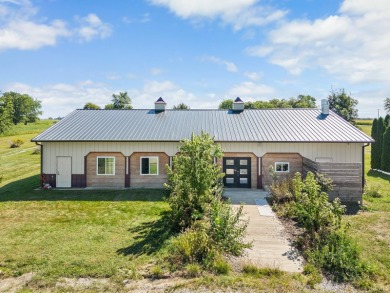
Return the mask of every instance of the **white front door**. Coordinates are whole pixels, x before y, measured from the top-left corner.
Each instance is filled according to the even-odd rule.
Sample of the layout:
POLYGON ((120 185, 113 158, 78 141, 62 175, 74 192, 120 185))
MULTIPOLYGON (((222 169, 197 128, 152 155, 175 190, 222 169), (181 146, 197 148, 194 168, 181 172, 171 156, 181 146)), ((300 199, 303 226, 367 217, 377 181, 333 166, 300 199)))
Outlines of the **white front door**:
POLYGON ((71 157, 57 157, 57 170, 56 183, 56 187, 71 187, 71 157))

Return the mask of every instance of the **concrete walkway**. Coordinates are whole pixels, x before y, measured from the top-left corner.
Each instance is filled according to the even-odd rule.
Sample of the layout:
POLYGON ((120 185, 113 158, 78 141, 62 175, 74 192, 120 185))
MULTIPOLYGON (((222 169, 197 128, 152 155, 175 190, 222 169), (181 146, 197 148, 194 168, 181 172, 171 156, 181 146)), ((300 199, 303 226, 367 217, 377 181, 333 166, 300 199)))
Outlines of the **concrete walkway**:
POLYGON ((270 267, 289 272, 302 272, 302 259, 293 248, 287 239, 284 229, 281 223, 269 206, 265 198, 268 194, 264 191, 255 189, 225 189, 224 195, 229 198, 234 206, 241 204, 245 205, 243 209, 249 219, 246 241, 253 241, 253 245, 252 249, 247 249, 245 255, 241 258, 243 262, 249 262, 260 267, 270 267))

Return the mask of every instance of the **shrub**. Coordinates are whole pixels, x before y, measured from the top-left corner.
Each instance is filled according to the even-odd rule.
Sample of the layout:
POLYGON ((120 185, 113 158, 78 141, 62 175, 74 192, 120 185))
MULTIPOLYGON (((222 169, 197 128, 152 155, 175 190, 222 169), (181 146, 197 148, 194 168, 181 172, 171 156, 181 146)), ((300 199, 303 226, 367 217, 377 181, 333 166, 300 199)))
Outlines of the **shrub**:
POLYGON ((383 136, 382 154, 381 159, 381 168, 383 171, 390 172, 390 127, 388 127, 383 136))
POLYGON ((246 231, 249 221, 242 219, 243 213, 243 206, 241 206, 235 211, 229 204, 218 199, 214 198, 211 202, 208 214, 208 219, 210 224, 207 229, 207 233, 210 237, 214 245, 217 249, 220 252, 227 255, 241 256, 245 249, 252 247, 251 243, 246 243, 245 240, 246 231))
POLYGON ((291 186, 291 180, 283 179, 282 182, 273 181, 269 188, 271 192, 272 196, 272 201, 278 203, 282 203, 290 201, 292 199, 291 186))
POLYGON ((319 246, 319 247, 308 252, 308 259, 317 266, 330 273, 334 281, 352 281, 362 276, 366 273, 370 271, 370 269, 368 265, 361 261, 358 248, 356 242, 351 239, 347 234, 345 229, 340 228, 329 233, 328 235, 319 246))
POLYGON ((10 143, 10 148, 17 148, 21 146, 23 143, 24 145, 24 141, 20 139, 14 139, 16 140, 12 140, 10 143))
POLYGON ((224 260, 221 258, 217 258, 214 262, 212 266, 212 270, 218 275, 226 275, 230 272, 231 268, 229 264, 224 260))
POLYGON ((316 268, 312 263, 311 265, 310 263, 305 265, 303 270, 303 274, 307 276, 308 279, 307 284, 312 288, 314 288, 316 284, 318 284, 321 282, 322 278, 322 276, 318 268, 316 268))
POLYGON ((160 265, 156 265, 151 268, 151 274, 153 277, 154 278, 161 278, 163 275, 163 270, 160 265))
POLYGON ((325 193, 332 191, 334 187, 333 182, 333 180, 325 174, 318 172, 317 171, 315 177, 317 182, 320 186, 322 192, 327 192, 325 193))
POLYGON ((201 267, 199 264, 188 264, 186 267, 187 276, 193 278, 200 276, 202 268, 201 267))
POLYGON ((376 185, 371 186, 367 185, 364 190, 364 195, 374 198, 379 198, 383 197, 383 196, 380 191, 380 186, 376 185))
POLYGON ((173 170, 167 165, 168 183, 164 185, 169 191, 169 196, 167 199, 172 211, 173 228, 179 230, 183 230, 192 226, 195 221, 203 218, 206 208, 212 197, 220 198, 222 195, 222 183, 221 179, 225 175, 221 172, 221 168, 213 161, 215 157, 220 158, 223 154, 220 146, 214 143, 213 139, 207 134, 202 132, 199 136, 192 135, 190 140, 184 140, 179 150, 180 154, 174 158, 173 162, 174 166, 173 170))

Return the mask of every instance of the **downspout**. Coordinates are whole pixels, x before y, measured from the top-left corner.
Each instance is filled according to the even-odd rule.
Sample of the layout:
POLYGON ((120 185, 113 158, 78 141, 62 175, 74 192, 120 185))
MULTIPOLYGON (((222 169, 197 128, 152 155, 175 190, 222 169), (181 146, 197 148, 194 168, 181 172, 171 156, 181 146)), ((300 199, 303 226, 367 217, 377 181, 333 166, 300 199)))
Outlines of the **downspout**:
MULTIPOLYGON (((370 144, 369 142, 368 144, 364 144, 362 148, 362 185, 363 191, 364 193, 365 181, 365 147, 369 146, 370 144)), ((361 205, 363 205, 363 198, 362 196, 362 201, 361 205)))
POLYGON ((38 143, 39 142, 35 142, 36 145, 39 146, 40 146, 40 153, 41 155, 40 162, 41 160, 40 165, 40 185, 41 189, 43 186, 43 182, 44 184, 43 179, 43 145, 38 143))

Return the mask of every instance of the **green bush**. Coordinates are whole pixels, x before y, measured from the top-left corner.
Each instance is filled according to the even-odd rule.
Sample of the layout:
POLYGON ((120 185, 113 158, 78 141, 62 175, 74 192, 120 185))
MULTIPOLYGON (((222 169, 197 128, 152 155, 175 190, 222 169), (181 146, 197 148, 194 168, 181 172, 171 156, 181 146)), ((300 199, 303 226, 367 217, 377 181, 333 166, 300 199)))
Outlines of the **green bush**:
POLYGON ((24 141, 21 139, 14 139, 16 140, 12 140, 10 143, 10 148, 17 148, 21 146, 23 143, 24 145, 24 141))
POLYGON ((212 267, 212 271, 218 275, 226 275, 230 272, 231 268, 229 264, 224 260, 221 258, 217 258, 213 263, 212 267))
POLYGON ((272 199, 271 197, 272 202, 281 203, 287 202, 291 200, 293 195, 292 196, 291 189, 291 180, 283 179, 282 182, 273 181, 269 187, 272 195, 272 199))
POLYGON ((153 278, 157 278, 157 279, 162 277, 164 273, 162 268, 160 267, 162 266, 156 265, 151 268, 151 276, 152 274, 153 278))
POLYGON ((191 278, 199 277, 201 273, 202 269, 200 265, 192 263, 193 264, 188 264, 186 267, 187 276, 191 278))
POLYGON ((318 268, 316 267, 312 264, 309 263, 305 265, 303 270, 303 274, 307 276, 308 279, 307 284, 312 288, 314 288, 316 284, 319 284, 322 280, 322 276, 318 268))
POLYGON ((309 261, 313 263, 317 266, 331 274, 334 281, 342 282, 355 280, 361 277, 370 271, 370 267, 361 260, 358 248, 356 242, 351 239, 347 234, 345 229, 338 229, 330 232, 328 235, 318 247, 317 249, 313 249, 307 253, 309 261))
POLYGON ((333 184, 333 180, 325 174, 318 172, 317 171, 315 177, 317 182, 320 186, 322 192, 326 192, 327 193, 333 190, 334 186, 333 184))
POLYGON ((375 198, 379 198, 383 197, 383 196, 380 191, 380 186, 376 185, 371 186, 367 185, 364 190, 364 195, 375 198))
POLYGON ((383 136, 382 154, 381 161, 381 168, 383 171, 390 172, 390 127, 388 127, 383 136))

